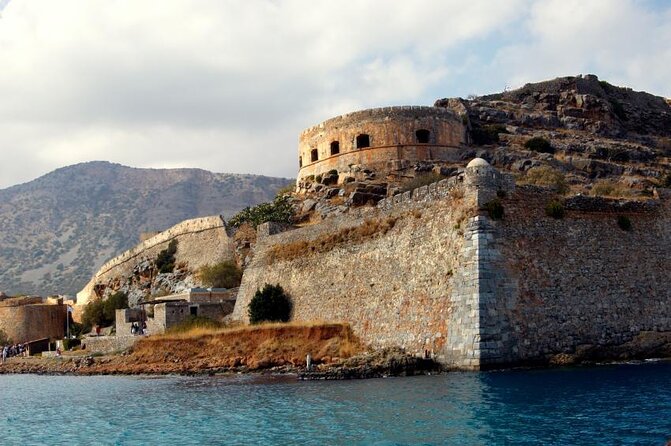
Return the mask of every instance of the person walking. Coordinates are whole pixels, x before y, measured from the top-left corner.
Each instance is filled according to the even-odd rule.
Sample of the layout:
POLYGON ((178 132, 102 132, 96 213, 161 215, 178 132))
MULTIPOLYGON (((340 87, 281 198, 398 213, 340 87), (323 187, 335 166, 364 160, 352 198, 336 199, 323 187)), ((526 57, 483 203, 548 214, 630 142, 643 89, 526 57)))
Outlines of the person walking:
POLYGON ((2 349, 2 364, 4 364, 8 354, 8 347, 6 346, 5 345, 2 349))

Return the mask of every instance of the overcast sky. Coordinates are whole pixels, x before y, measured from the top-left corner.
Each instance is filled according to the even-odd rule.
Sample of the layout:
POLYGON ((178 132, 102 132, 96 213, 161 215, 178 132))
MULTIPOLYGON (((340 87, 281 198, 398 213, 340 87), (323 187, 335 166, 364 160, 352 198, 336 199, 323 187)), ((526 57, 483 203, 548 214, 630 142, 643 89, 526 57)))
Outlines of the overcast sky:
POLYGON ((438 98, 490 93, 557 76, 593 73, 613 83, 671 98, 671 2, 664 0, 343 0, 331 1, 309 0, 13 0, 3 9, 0 21, 0 188, 31 180, 58 167, 91 160, 106 160, 136 167, 197 167, 219 172, 249 173, 293 177, 297 169, 297 139, 300 131, 330 117, 358 109, 388 105, 430 105, 438 98))

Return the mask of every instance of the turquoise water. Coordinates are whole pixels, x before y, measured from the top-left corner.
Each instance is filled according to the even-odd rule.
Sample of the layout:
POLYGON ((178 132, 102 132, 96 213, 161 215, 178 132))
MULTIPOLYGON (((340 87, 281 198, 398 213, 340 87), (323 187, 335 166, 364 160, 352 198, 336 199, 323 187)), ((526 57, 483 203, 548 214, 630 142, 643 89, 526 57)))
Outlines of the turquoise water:
POLYGON ((307 445, 387 445, 406 444, 491 445, 504 444, 527 445, 663 445, 671 436, 671 363, 651 363, 639 365, 614 365, 589 368, 481 373, 458 373, 436 376, 331 382, 298 382, 292 379, 244 376, 211 378, 58 377, 27 375, 0 376, 0 445, 102 444, 133 445, 154 444, 196 445, 290 444, 307 445))

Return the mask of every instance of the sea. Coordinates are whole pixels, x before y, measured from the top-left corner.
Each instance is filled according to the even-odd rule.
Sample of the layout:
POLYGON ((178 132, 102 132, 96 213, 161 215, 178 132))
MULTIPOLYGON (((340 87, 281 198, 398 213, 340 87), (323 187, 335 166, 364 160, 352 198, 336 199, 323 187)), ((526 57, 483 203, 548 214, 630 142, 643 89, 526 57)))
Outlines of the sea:
POLYGON ((637 364, 618 364, 545 370, 517 370, 477 373, 448 373, 443 375, 344 381, 302 382, 287 376, 157 377, 0 375, 0 445, 643 445, 665 445, 671 438, 671 362, 649 362, 637 364))

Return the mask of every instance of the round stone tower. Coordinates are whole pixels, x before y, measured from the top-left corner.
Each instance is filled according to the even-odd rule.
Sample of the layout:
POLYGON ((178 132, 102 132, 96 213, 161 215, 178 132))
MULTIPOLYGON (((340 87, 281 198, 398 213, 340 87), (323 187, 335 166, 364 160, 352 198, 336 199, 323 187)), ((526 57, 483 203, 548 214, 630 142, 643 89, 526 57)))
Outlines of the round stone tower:
POLYGON ((302 132, 299 139, 299 163, 298 184, 305 180, 336 171, 341 182, 346 176, 367 170, 382 174, 388 173, 418 161, 453 161, 458 160, 460 149, 465 143, 467 138, 466 129, 459 115, 448 108, 416 106, 402 106, 371 109, 354 112, 327 120, 302 132))

